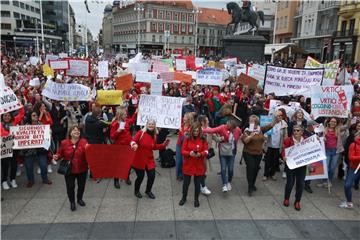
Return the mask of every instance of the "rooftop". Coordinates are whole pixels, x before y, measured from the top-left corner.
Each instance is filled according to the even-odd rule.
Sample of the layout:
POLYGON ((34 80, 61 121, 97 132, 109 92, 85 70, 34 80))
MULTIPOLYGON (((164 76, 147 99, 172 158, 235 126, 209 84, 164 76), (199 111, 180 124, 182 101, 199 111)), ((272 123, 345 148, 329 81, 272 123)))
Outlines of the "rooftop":
POLYGON ((226 10, 220 9, 205 8, 201 8, 201 13, 199 13, 199 23, 215 24, 220 25, 226 25, 231 21, 231 17, 226 10))

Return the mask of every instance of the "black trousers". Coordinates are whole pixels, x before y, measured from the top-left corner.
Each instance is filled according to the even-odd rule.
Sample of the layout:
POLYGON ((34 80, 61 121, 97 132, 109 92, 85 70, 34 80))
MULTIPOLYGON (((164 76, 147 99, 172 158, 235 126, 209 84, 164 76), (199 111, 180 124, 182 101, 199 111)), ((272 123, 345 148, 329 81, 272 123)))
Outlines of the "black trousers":
POLYGON ((148 178, 147 181, 146 191, 144 192, 148 193, 151 192, 152 187, 155 179, 155 169, 150 170, 146 169, 145 170, 141 169, 138 169, 134 168, 137 177, 135 181, 135 193, 139 192, 140 190, 141 185, 144 178, 145 172, 146 170, 147 178, 148 178))
POLYGON ((286 178, 285 195, 285 199, 289 199, 291 194, 292 189, 296 180, 296 187, 295 200, 296 202, 300 202, 305 183, 306 170, 306 166, 305 166, 291 170, 286 166, 285 170, 286 172, 287 180, 286 178))
POLYGON ((78 187, 77 192, 77 200, 82 200, 85 188, 86 180, 87 176, 87 172, 83 172, 85 173, 74 174, 68 175, 70 176, 65 176, 66 187, 67 189, 67 194, 70 202, 75 202, 75 180, 77 180, 78 187))
POLYGON ((205 174, 200 180, 200 185, 201 187, 205 187, 206 186, 205 182, 206 176, 205 174))
MULTIPOLYGON (((183 180, 183 193, 182 191, 183 196, 181 196, 185 199, 186 199, 188 191, 189 186, 191 181, 191 176, 189 175, 185 175, 184 173, 183 180)), ((194 176, 195 193, 194 198, 196 200, 198 200, 200 192, 200 183, 202 178, 203 180, 204 176, 194 176)))
POLYGON ((267 150, 267 151, 264 158, 265 160, 264 176, 267 177, 273 177, 279 167, 279 163, 280 151, 278 148, 270 148, 270 146, 267 150))
POLYGON ((244 152, 243 155, 246 165, 246 172, 248 184, 248 188, 250 189, 254 187, 257 178, 258 172, 260 168, 260 163, 262 158, 262 154, 258 155, 254 155, 244 152))
POLYGON ((8 180, 9 170, 10 168, 10 180, 14 180, 16 177, 17 165, 16 158, 14 155, 13 157, 5 158, 1 159, 2 177, 2 182, 6 181, 8 180))

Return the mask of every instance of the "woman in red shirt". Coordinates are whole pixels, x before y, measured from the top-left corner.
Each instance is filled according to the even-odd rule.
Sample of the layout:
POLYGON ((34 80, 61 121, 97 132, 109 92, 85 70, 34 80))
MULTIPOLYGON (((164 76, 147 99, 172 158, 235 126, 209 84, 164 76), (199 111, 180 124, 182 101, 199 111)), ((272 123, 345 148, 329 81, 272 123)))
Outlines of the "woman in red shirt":
POLYGON ((85 152, 85 148, 87 144, 86 139, 80 137, 80 130, 78 126, 72 126, 69 131, 69 137, 61 142, 60 148, 57 153, 57 154, 53 156, 54 160, 58 160, 62 158, 71 161, 71 173, 69 176, 65 176, 66 187, 67 189, 67 193, 70 203, 70 207, 71 211, 76 211, 75 198, 75 180, 77 180, 78 185, 77 198, 77 202, 81 207, 86 205, 83 200, 83 196, 85 188, 88 166, 86 159, 85 152))
POLYGON ((50 114, 47 109, 45 104, 43 102, 39 102, 34 105, 34 111, 36 111, 39 117, 39 121, 44 125, 48 125, 52 126, 53 122, 50 114))
POLYGON ((200 207, 199 201, 200 187, 201 178, 204 178, 206 167, 205 162, 205 158, 208 154, 208 145, 207 140, 203 137, 201 125, 198 123, 191 125, 189 137, 184 140, 182 147, 182 155, 184 156, 183 165, 184 182, 183 183, 182 199, 180 200, 179 205, 181 206, 185 204, 189 185, 191 180, 191 176, 194 176, 195 191, 194 200, 194 207, 200 207))
POLYGON ((155 199, 155 195, 151 192, 155 177, 155 164, 153 154, 153 150, 165 149, 168 144, 169 144, 169 140, 165 140, 165 142, 161 144, 156 144, 156 136, 157 132, 155 120, 148 120, 143 130, 137 132, 130 144, 132 149, 136 151, 134 159, 132 166, 136 173, 137 177, 135 181, 135 196, 138 198, 143 198, 140 192, 140 188, 146 171, 148 179, 145 193, 147 194, 150 199, 155 199))

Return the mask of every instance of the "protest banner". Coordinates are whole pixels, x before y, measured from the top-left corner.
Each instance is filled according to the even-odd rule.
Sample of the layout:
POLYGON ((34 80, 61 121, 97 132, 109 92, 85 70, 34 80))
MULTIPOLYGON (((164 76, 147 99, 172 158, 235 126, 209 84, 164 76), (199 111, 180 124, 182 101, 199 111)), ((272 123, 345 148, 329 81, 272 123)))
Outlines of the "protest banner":
MULTIPOLYGON (((324 159, 307 165, 306 175, 305 180, 328 179, 328 171, 327 166, 326 159, 324 159)), ((323 152, 325 152, 325 146, 324 137, 320 137, 320 143, 322 147, 323 152)), ((323 128, 322 124, 320 124, 322 128, 323 128)))
POLYGON ((241 68, 236 68, 236 76, 240 76, 242 74, 246 74, 247 70, 246 72, 246 68, 245 68, 239 67, 241 68))
POLYGON ((120 90, 97 90, 96 101, 97 104, 102 105, 120 105, 123 103, 122 98, 122 91, 120 90))
POLYGON ((143 72, 147 72, 149 70, 150 66, 147 62, 139 62, 137 63, 128 63, 128 72, 132 73, 135 77, 137 71, 143 72))
POLYGON ((140 82, 151 83, 151 82, 153 79, 157 79, 158 75, 158 73, 154 72, 148 72, 138 71, 137 73, 136 71, 136 76, 135 80, 136 82, 140 82))
POLYGON ((77 84, 73 83, 69 84, 65 83, 57 83, 49 79, 48 79, 45 85, 43 90, 42 95, 48 98, 59 101, 90 101, 91 99, 91 89, 88 87, 81 84, 77 84))
POLYGON ((175 97, 156 96, 150 95, 141 95, 139 103, 139 110, 137 118, 137 125, 144 126, 149 119, 152 119, 156 121, 156 125, 157 127, 173 129, 179 129, 181 126, 181 117, 182 107, 184 99, 175 97))
POLYGON ((273 93, 277 96, 299 95, 310 96, 310 88, 313 86, 320 86, 322 82, 323 75, 324 69, 298 69, 290 68, 278 67, 267 65, 264 86, 264 93, 266 94, 273 93))
POLYGON ((173 79, 174 81, 178 81, 186 83, 192 83, 192 76, 188 74, 179 72, 174 72, 173 79))
POLYGON ((320 142, 315 134, 310 137, 305 139, 298 144, 295 145, 285 149, 286 163, 289 168, 289 169, 293 169, 308 165, 309 164, 320 161, 321 161, 327 158, 326 157, 320 142))
POLYGON ((10 129, 10 134, 15 136, 14 137, 14 144, 13 149, 21 149, 42 148, 49 149, 51 142, 50 129, 50 125, 20 125, 18 126, 11 126, 10 129))
MULTIPOLYGON (((273 116, 261 115, 260 116, 260 127, 263 127, 268 125, 272 123, 273 121, 273 116)), ((272 135, 272 129, 270 129, 270 130, 264 133, 264 134, 269 136, 272 135)))
POLYGON ((116 90, 121 90, 126 91, 130 90, 133 86, 133 77, 131 73, 124 75, 115 78, 116 84, 116 90))
POLYGON ((184 59, 176 59, 176 70, 179 71, 184 71, 188 70, 186 68, 186 60, 184 59))
POLYGON ((248 74, 249 76, 254 78, 258 81, 260 85, 263 85, 265 76, 266 66, 265 66, 258 64, 253 64, 252 66, 248 68, 248 74))
POLYGON ((109 77, 109 72, 108 65, 109 65, 108 61, 99 61, 98 64, 98 76, 101 78, 105 78, 109 77))
POLYGON ((0 157, 1 159, 6 158, 12 157, 13 155, 13 150, 14 136, 12 135, 8 135, 10 136, 2 137, 0 139, 1 149, 1 153, 0 157))
POLYGON ((163 83, 175 82, 174 77, 174 72, 164 72, 160 73, 160 76, 163 81, 163 83))
POLYGON ((335 84, 335 82, 337 75, 340 63, 340 60, 335 60, 329 63, 323 64, 314 59, 309 56, 308 57, 305 66, 305 68, 324 68, 324 74, 322 84, 324 86, 330 86, 335 84))
POLYGON ((49 60, 49 64, 52 69, 55 70, 65 70, 69 69, 69 61, 67 60, 49 60))
POLYGON ((169 66, 168 64, 161 61, 154 61, 153 64, 153 72, 160 73, 158 74, 165 72, 169 72, 169 66))
POLYGON ((249 89, 253 89, 256 90, 258 82, 256 79, 246 75, 242 73, 241 73, 238 79, 238 82, 241 83, 241 84, 249 87, 249 89))
POLYGON ((36 66, 39 62, 39 58, 33 56, 29 58, 29 60, 30 64, 36 66))
POLYGON ((45 64, 49 64, 47 65, 51 64, 48 62, 51 60, 58 60, 59 58, 59 56, 58 55, 48 54, 47 53, 45 60, 45 64))
POLYGON ((173 66, 173 59, 171 58, 167 59, 160 59, 160 61, 168 65, 168 69, 171 73, 172 72, 174 67, 173 66))
MULTIPOLYGON (((280 106, 285 108, 286 111, 288 109, 286 108, 291 108, 293 113, 298 109, 302 107, 301 106, 299 102, 289 102, 287 106, 282 105, 282 102, 279 100, 271 99, 270 102, 269 107, 269 111, 268 115, 272 115, 276 109, 280 106)), ((287 114, 288 116, 288 111, 287 114)))
POLYGON ((204 85, 212 85, 221 86, 223 83, 223 74, 221 70, 213 68, 205 68, 197 72, 197 84, 204 85))
POLYGON ((5 85, 4 79, 4 75, 2 74, 0 74, 0 114, 2 114, 20 109, 22 106, 22 105, 15 94, 11 88, 5 85))
POLYGON ((70 69, 66 70, 66 75, 71 76, 78 76, 89 77, 90 75, 90 62, 89 60, 77 59, 68 59, 69 63, 69 68, 70 69))
POLYGON ((59 53, 59 58, 62 58, 60 59, 64 58, 68 58, 68 54, 66 53, 59 53))
POLYGON ((53 77, 55 76, 54 71, 54 70, 50 68, 48 64, 45 64, 41 67, 43 67, 43 75, 47 77, 49 76, 53 77))
POLYGON ((99 179, 108 178, 117 178, 127 180, 129 171, 131 167, 135 154, 135 152, 127 145, 109 144, 111 145, 101 144, 88 144, 85 149, 86 161, 88 162, 93 178, 99 179))
POLYGON ((203 66, 204 62, 204 58, 196 58, 195 60, 195 64, 196 68, 204 67, 203 66))
POLYGON ((351 110, 352 97, 354 93, 354 89, 352 85, 350 86, 316 86, 311 88, 311 112, 315 118, 322 117, 330 117, 347 118, 351 110))
POLYGON ((151 82, 151 95, 163 96, 162 95, 162 88, 163 84, 162 79, 153 79, 151 82))
POLYGON ((33 87, 40 86, 40 82, 39 78, 34 78, 29 81, 29 85, 33 87))
POLYGON ((308 56, 305 64, 305 68, 321 68, 322 66, 322 64, 320 62, 313 58, 309 56, 308 56))

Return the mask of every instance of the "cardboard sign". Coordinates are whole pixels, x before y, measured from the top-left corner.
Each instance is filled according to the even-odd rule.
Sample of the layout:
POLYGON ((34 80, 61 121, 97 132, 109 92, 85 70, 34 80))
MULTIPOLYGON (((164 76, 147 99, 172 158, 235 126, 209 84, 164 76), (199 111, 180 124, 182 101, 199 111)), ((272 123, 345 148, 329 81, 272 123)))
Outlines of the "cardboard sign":
POLYGON ((61 83, 57 83, 51 80, 47 80, 47 81, 42 92, 42 95, 48 98, 59 101, 90 101, 91 99, 91 90, 90 88, 80 84, 70 83, 72 84, 61 83))
POLYGON ((54 71, 54 70, 50 68, 48 64, 45 64, 41 67, 43 67, 43 75, 47 77, 49 76, 53 77, 55 76, 54 71))
POLYGON ((180 129, 181 125, 181 117, 182 107, 184 99, 183 98, 169 97, 161 96, 145 95, 141 95, 139 103, 139 110, 137 120, 137 125, 144 126, 148 120, 152 119, 156 121, 156 125, 157 127, 173 129, 180 129))
POLYGON ((317 86, 311 88, 311 112, 315 118, 322 117, 330 117, 347 118, 351 110, 352 97, 354 93, 354 89, 353 86, 317 86))
POLYGON ((249 86, 250 89, 254 89, 254 91, 257 87, 258 81, 256 79, 246 75, 242 73, 241 73, 238 79, 238 82, 242 84, 242 85, 249 86))
POLYGON ((140 62, 138 63, 128 63, 128 71, 132 73, 134 75, 136 75, 136 72, 147 72, 149 70, 150 66, 148 63, 140 62))
POLYGON ((302 95, 306 96, 310 96, 310 88, 313 86, 320 86, 322 81, 324 69, 299 69, 278 67, 267 65, 265 80, 264 91, 265 94, 275 93, 276 96, 302 95))
POLYGON ((69 68, 70 69, 66 70, 66 75, 71 76, 76 76, 81 77, 79 76, 88 77, 90 76, 90 62, 89 60, 75 59, 69 59, 69 68))
POLYGON ((204 85, 210 85, 221 86, 223 83, 223 73, 219 69, 211 68, 206 68, 197 72, 197 84, 204 85))
POLYGON ((179 72, 174 72, 173 79, 174 81, 178 81, 188 83, 192 83, 192 76, 188 74, 179 72))
POLYGON ((105 78, 109 77, 109 71, 108 67, 109 65, 108 61, 99 61, 98 64, 98 74, 99 78, 105 78))
POLYGON ((40 82, 39 78, 34 78, 29 81, 29 85, 35 87, 40 86, 40 82))
POLYGON ((305 64, 305 68, 321 68, 322 66, 322 64, 320 62, 309 56, 308 56, 305 64))
MULTIPOLYGON (((306 174, 305 180, 327 179, 328 177, 328 173, 326 159, 324 159, 307 165, 306 174)), ((320 141, 321 145, 324 152, 325 152, 325 147, 324 138, 322 137, 321 136, 320 141)))
POLYGON ((152 79, 151 86, 151 95, 163 96, 162 95, 162 90, 163 84, 162 79, 154 79, 153 81, 152 79))
POLYGON ((14 111, 19 109, 23 106, 22 105, 15 94, 11 88, 5 85, 4 78, 3 74, 0 74, 0 114, 4 114, 5 113, 14 111))
POLYGON ((153 66, 153 72, 160 73, 158 74, 165 72, 169 72, 169 66, 168 64, 161 61, 154 61, 153 66))
POLYGON ((196 58, 195 60, 195 64, 196 68, 204 67, 203 66, 204 62, 204 58, 196 58))
POLYGON ((248 75, 251 77, 255 78, 261 86, 263 85, 265 77, 266 66, 265 66, 258 64, 253 64, 248 70, 248 75))
POLYGON ((135 81, 138 82, 142 82, 151 83, 151 81, 157 79, 158 75, 158 73, 152 72, 144 72, 138 71, 137 73, 136 71, 136 76, 135 81))
POLYGON ((65 70, 69 69, 69 64, 68 60, 49 60, 49 64, 52 69, 55 70, 65 70))
POLYGON ((116 82, 116 90, 121 90, 125 91, 130 90, 133 86, 133 77, 131 73, 118 77, 115 78, 116 82))
POLYGON ((186 60, 184 59, 176 59, 176 70, 179 71, 184 71, 188 70, 186 68, 186 60))
POLYGON ((35 57, 30 57, 29 61, 31 65, 32 65, 36 66, 39 62, 39 58, 35 57))
POLYGON ((59 56, 58 55, 48 54, 47 53, 45 60, 45 64, 50 64, 50 62, 48 61, 53 60, 58 60, 59 58, 59 56))
POLYGON ((50 130, 50 125, 22 125, 18 126, 12 126, 10 127, 10 131, 11 135, 14 135, 14 144, 13 149, 21 149, 42 148, 49 149, 51 143, 50 130))
POLYGON ((10 135, 5 137, 0 137, 1 153, 0 157, 1 159, 6 158, 12 157, 13 155, 13 149, 12 151, 14 140, 14 136, 10 135))
POLYGON ((285 149, 286 163, 289 168, 289 169, 293 169, 297 168, 316 162, 326 159, 326 157, 322 147, 320 141, 318 140, 316 135, 314 135, 293 146, 285 149))
POLYGON ((120 105, 123 103, 122 98, 122 91, 120 90, 97 90, 96 101, 97 104, 102 105, 120 105))

